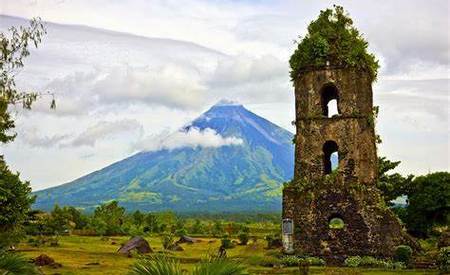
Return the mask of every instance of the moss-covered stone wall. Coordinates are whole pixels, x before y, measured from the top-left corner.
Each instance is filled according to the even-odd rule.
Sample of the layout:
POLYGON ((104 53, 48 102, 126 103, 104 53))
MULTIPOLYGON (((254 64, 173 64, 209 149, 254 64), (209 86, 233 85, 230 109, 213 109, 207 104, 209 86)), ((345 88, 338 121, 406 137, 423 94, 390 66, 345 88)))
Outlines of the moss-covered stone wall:
POLYGON ((283 189, 283 218, 293 219, 294 225, 294 248, 297 253, 323 257, 331 264, 341 264, 347 256, 368 255, 379 257, 389 257, 393 255, 396 246, 403 244, 416 245, 404 231, 397 218, 385 205, 380 193, 376 188, 377 174, 377 160, 375 134, 374 130, 371 80, 368 73, 350 68, 324 67, 322 68, 302 71, 295 80, 296 118, 297 133, 295 139, 296 147, 294 180, 283 189), (337 90, 337 98, 339 114, 329 118, 323 114, 323 95, 324 87, 331 87, 337 90), (338 168, 330 174, 325 175, 325 160, 324 143, 332 140, 338 147, 339 160, 338 168), (340 229, 329 228, 329 221, 334 218, 343 219, 345 226, 340 229))

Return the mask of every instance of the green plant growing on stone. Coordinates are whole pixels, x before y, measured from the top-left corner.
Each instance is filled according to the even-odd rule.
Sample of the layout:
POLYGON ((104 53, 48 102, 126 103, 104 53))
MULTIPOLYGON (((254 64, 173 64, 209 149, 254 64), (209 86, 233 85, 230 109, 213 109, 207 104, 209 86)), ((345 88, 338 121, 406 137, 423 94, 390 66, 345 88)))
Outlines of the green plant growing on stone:
POLYGON ((438 266, 440 271, 445 274, 449 272, 450 272, 450 247, 444 247, 440 249, 437 261, 438 266))
POLYGON ((409 265, 411 261, 413 251, 411 247, 406 245, 401 245, 396 248, 395 253, 394 259, 397 261, 404 263, 405 265, 409 265))
POLYGON ((334 9, 328 9, 321 11, 319 17, 308 25, 308 32, 297 44, 297 48, 289 60, 291 70, 290 75, 294 80, 302 69, 310 67, 321 67, 329 64, 335 66, 350 67, 367 71, 372 81, 376 80, 378 70, 379 66, 378 61, 374 55, 368 52, 368 43, 354 26, 352 20, 341 6, 334 6, 334 9))

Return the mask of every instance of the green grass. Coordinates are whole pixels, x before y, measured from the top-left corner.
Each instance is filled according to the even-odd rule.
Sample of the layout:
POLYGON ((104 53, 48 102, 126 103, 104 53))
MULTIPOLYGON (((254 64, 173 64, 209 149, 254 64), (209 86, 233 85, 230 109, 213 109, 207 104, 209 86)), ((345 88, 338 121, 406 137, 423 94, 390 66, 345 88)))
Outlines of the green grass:
MULTIPOLYGON (((49 267, 44 267, 41 269, 44 274, 60 274, 64 275, 73 274, 126 274, 130 271, 130 267, 136 260, 136 258, 129 258, 116 253, 121 243, 127 241, 130 237, 111 237, 107 239, 99 237, 75 236, 62 236, 59 241, 60 245, 57 247, 33 247, 25 243, 19 245, 18 250, 23 253, 26 257, 36 257, 44 253, 55 259, 55 261, 62 264, 61 268, 54 269, 49 267)), ((255 260, 272 255, 278 251, 265 249, 265 241, 260 240, 256 243, 251 243, 246 246, 237 245, 235 248, 227 250, 227 257, 238 260, 247 266, 248 270, 251 274, 295 274, 296 268, 272 268, 259 266, 255 260)), ((176 257, 181 263, 181 268, 191 271, 194 269, 194 264, 202 260, 209 254, 216 254, 220 244, 220 240, 212 238, 202 238, 200 243, 188 244, 181 244, 185 250, 180 252, 168 252, 169 256, 176 257)), ((324 267, 311 267, 310 274, 328 274, 332 275, 337 274, 347 275, 358 274, 368 274, 372 275, 379 274, 385 275, 402 274, 406 275, 431 274, 438 274, 437 271, 408 270, 398 271, 389 271, 377 269, 338 268, 324 267)), ((155 253, 164 251, 159 237, 146 237, 155 253)))

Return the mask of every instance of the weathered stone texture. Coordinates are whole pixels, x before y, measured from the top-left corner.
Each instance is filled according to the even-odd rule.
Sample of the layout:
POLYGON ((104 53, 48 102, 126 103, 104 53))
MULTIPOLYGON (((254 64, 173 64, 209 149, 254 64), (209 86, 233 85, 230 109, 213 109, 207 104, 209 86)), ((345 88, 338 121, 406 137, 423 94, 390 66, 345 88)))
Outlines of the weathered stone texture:
POLYGON ((332 264, 340 264, 350 255, 370 255, 380 257, 391 257, 396 246, 402 244, 414 244, 404 231, 397 218, 385 205, 380 193, 376 188, 377 174, 377 160, 373 116, 371 80, 366 72, 350 69, 326 67, 322 69, 302 71, 295 82, 296 116, 297 133, 296 138, 296 156, 294 181, 283 189, 283 218, 294 219, 294 247, 297 252, 322 257, 332 264), (338 145, 339 165, 337 170, 326 175, 326 152, 324 144, 328 141, 338 145), (323 107, 324 94, 336 90, 339 114, 330 118, 325 115, 323 107), (343 229, 329 229, 329 220, 338 217, 346 223, 343 229))

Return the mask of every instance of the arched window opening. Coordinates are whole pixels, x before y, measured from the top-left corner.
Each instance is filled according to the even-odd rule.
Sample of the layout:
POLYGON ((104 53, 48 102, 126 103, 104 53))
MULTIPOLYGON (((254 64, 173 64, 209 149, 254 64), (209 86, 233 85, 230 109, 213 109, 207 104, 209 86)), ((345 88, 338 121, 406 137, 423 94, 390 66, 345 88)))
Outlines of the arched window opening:
POLYGON ((341 217, 336 217, 336 216, 329 219, 328 225, 330 229, 343 229, 345 227, 345 223, 341 217))
POLYGON ((335 85, 330 83, 324 86, 321 91, 321 96, 322 114, 327 117, 331 117, 334 115, 338 115, 339 113, 339 108, 338 104, 339 98, 338 91, 335 85))
POLYGON ((339 114, 338 109, 337 103, 337 99, 333 99, 328 102, 327 107, 328 117, 330 118, 334 116, 339 114))
POLYGON ((324 162, 323 160, 324 166, 324 173, 325 175, 330 174, 330 173, 338 168, 339 159, 338 150, 338 145, 333 141, 326 141, 324 145, 323 146, 323 150, 324 162))

